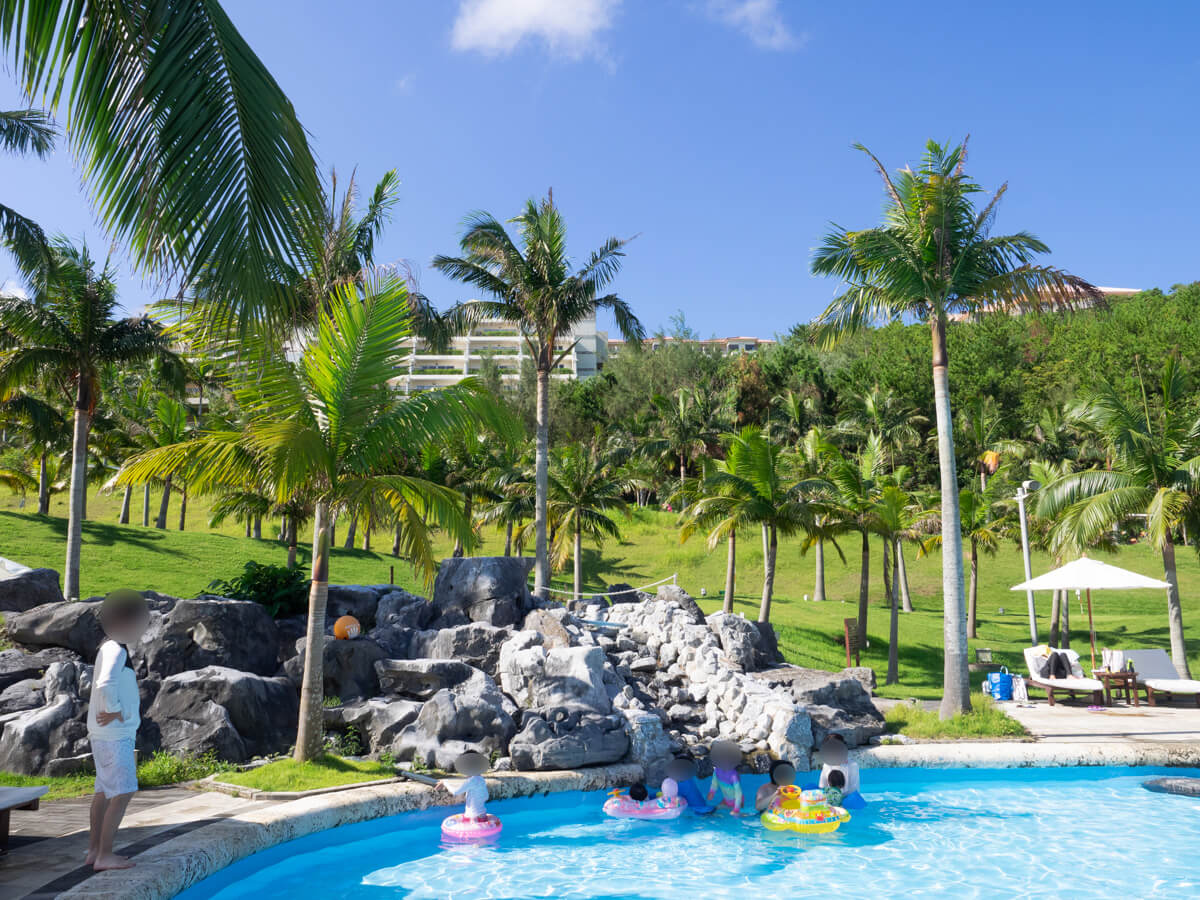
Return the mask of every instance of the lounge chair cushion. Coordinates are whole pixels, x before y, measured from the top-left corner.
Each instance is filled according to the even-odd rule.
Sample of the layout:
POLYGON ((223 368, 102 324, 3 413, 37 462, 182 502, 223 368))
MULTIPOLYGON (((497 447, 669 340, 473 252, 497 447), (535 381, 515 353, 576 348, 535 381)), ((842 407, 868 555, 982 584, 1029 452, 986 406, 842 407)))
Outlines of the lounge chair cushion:
POLYGON ((1139 678, 1138 682, 1163 693, 1194 694, 1200 694, 1200 681, 1176 678, 1172 679, 1163 679, 1153 678, 1145 679, 1139 678))
POLYGON ((1148 679, 1165 680, 1178 680, 1179 676, 1170 657, 1165 650, 1157 649, 1152 650, 1145 649, 1124 651, 1126 660, 1131 661, 1137 674, 1139 682, 1145 683, 1148 679))
POLYGON ((1041 677, 1032 679, 1035 684, 1053 687, 1058 690, 1082 692, 1091 692, 1103 690, 1103 684, 1098 680, 1080 677, 1058 678, 1041 677))
POLYGON ((1053 687, 1057 690, 1084 692, 1091 692, 1103 690, 1103 684, 1097 680, 1082 677, 1082 670, 1078 662, 1078 655, 1074 650, 1053 651, 1065 653, 1071 661, 1072 678, 1050 678, 1041 674, 1045 669, 1047 647, 1043 645, 1025 648, 1024 654, 1031 676, 1031 681, 1036 684, 1053 687))

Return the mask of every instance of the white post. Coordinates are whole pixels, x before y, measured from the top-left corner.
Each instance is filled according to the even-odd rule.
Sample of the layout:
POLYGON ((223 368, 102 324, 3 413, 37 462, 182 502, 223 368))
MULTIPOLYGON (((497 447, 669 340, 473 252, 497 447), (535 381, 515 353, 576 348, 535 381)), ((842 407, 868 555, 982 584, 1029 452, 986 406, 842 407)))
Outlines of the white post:
MULTIPOLYGON (((1022 484, 1018 489, 1016 496, 1018 502, 1024 567, 1026 582, 1032 579, 1031 561, 1025 503, 1027 495, 1026 482, 1022 484)), ((1036 646, 1038 642, 1035 602, 1032 590, 1027 589, 1027 602, 1032 646, 1036 646)))

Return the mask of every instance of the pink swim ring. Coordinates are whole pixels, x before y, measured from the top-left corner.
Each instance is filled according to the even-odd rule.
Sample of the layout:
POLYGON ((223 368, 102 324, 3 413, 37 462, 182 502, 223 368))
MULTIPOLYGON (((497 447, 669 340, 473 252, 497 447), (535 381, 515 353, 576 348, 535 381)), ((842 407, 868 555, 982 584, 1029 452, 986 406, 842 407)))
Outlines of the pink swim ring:
POLYGON ((443 837, 452 841, 466 842, 490 839, 498 836, 502 830, 502 824, 499 818, 493 815, 487 815, 481 820, 467 817, 462 814, 454 814, 443 820, 441 828, 443 837))

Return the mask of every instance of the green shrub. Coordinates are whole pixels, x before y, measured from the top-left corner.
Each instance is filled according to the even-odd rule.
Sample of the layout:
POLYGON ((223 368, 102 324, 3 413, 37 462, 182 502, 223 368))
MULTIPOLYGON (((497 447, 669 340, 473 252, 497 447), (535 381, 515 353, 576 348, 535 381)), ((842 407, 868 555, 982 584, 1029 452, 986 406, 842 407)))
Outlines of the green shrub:
POLYGON ((234 771, 235 765, 219 760, 213 750, 200 754, 173 754, 166 751, 159 751, 138 766, 138 784, 143 787, 154 787, 201 779, 216 772, 234 771))
POLYGON ((946 720, 941 720, 936 710, 927 710, 917 705, 906 703, 895 704, 885 714, 887 731, 919 739, 983 739, 999 737, 1015 738, 1027 736, 1027 731, 1019 722, 1009 716, 992 701, 986 698, 972 698, 973 708, 969 713, 956 715, 946 720))
POLYGON ((306 611, 310 580, 301 569, 250 561, 245 564, 242 574, 230 580, 215 580, 208 585, 210 591, 232 599, 253 601, 265 606, 273 619, 306 611))

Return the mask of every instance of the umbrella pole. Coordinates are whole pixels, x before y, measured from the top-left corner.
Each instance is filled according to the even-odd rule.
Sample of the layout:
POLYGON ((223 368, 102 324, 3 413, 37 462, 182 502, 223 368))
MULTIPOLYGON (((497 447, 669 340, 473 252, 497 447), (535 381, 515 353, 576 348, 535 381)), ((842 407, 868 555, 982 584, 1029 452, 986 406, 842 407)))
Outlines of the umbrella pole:
POLYGON ((1087 601, 1089 621, 1089 627, 1091 643, 1091 655, 1092 669, 1094 673, 1096 667, 1095 658, 1096 647, 1095 646, 1095 633, 1093 619, 1091 591, 1089 587, 1087 590, 1087 601))

